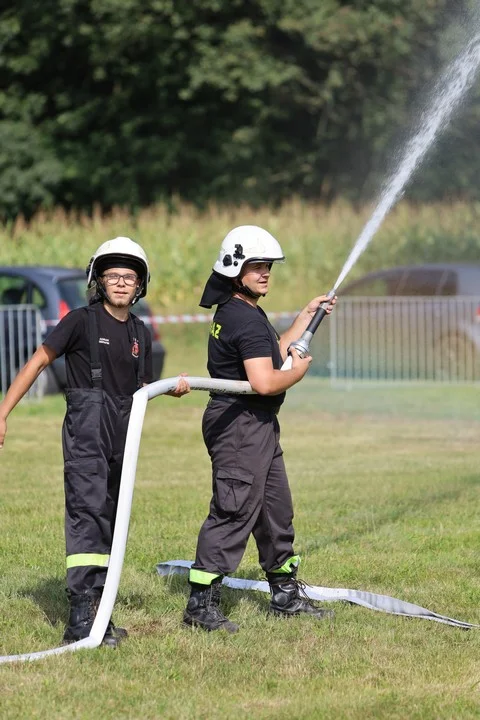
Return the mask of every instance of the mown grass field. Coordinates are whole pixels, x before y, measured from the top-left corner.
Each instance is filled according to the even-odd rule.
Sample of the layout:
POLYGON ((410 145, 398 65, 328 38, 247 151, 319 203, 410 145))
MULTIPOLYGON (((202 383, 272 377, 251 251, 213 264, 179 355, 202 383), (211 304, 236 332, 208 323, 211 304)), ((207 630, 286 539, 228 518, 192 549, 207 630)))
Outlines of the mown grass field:
MULTIPOLYGON (((193 394, 181 400, 158 398, 148 408, 137 478, 129 540, 114 619, 128 628, 131 636, 117 652, 102 648, 25 664, 0 666, 0 717, 5 718, 265 719, 368 718, 408 719, 478 718, 480 714, 480 630, 465 631, 423 620, 407 620, 336 602, 334 624, 300 618, 287 621, 266 619, 267 595, 227 590, 224 597, 229 615, 242 626, 238 635, 208 634, 181 628, 181 616, 188 592, 185 578, 166 580, 156 575, 155 564, 164 559, 193 558, 197 533, 209 501, 210 468, 199 430, 205 394, 193 394)), ((303 557, 301 577, 314 584, 364 589, 397 597, 463 620, 480 623, 479 536, 480 388, 472 386, 353 386, 333 389, 324 379, 309 378, 291 391, 281 417, 284 449, 296 507, 297 550, 303 557)), ((59 442, 64 400, 52 396, 40 402, 24 403, 11 415, 6 445, 1 456, 0 611, 0 655, 44 649, 58 645, 67 613, 64 589, 62 462, 59 442)), ((237 575, 261 579, 254 545, 250 543, 237 575)), ((183 356, 185 369, 200 375, 201 357, 183 356)), ((172 354, 166 374, 175 374, 180 359, 172 354)))

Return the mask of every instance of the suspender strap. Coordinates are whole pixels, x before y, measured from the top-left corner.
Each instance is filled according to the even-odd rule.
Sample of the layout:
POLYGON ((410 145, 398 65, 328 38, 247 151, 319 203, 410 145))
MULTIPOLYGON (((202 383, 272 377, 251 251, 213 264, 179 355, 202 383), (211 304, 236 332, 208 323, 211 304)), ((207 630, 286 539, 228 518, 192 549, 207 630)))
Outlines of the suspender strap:
POLYGON ((133 316, 138 337, 139 349, 139 358, 137 370, 137 388, 141 388, 143 383, 143 379, 145 374, 145 327, 143 323, 135 316, 133 316))
POLYGON ((99 340, 98 325, 96 313, 96 304, 88 306, 89 337, 90 353, 90 358, 91 380, 93 388, 102 388, 102 370, 100 362, 99 349, 99 340))

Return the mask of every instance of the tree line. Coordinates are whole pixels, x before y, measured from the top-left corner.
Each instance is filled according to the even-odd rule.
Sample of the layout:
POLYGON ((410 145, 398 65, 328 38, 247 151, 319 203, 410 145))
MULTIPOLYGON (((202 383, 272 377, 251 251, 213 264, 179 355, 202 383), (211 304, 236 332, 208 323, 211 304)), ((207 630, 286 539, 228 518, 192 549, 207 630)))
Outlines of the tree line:
MULTIPOLYGON (((340 195, 359 202, 374 193, 396 148, 409 128, 415 108, 443 64, 458 47, 473 4, 467 0, 200 0, 18 0, 6 3, 0 11, 0 218, 29 217, 40 207, 58 205, 82 211, 123 205, 133 210, 158 202, 173 203, 178 196, 201 207, 212 201, 250 204, 279 203, 292 195, 329 202, 340 195)), ((443 139, 410 194, 423 200, 448 197, 479 198, 476 182, 479 93, 473 92, 463 113, 443 139)))

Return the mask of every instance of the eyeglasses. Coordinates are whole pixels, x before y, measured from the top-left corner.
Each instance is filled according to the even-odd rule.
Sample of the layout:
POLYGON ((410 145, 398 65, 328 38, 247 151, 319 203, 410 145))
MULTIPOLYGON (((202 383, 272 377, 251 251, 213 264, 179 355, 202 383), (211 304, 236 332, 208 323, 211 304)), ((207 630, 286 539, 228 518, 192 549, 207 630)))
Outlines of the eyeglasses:
POLYGON ((125 285, 133 287, 137 284, 138 280, 138 276, 135 274, 126 274, 122 275, 115 273, 105 274, 102 276, 105 280, 107 285, 111 286, 119 284, 120 279, 123 279, 125 285))

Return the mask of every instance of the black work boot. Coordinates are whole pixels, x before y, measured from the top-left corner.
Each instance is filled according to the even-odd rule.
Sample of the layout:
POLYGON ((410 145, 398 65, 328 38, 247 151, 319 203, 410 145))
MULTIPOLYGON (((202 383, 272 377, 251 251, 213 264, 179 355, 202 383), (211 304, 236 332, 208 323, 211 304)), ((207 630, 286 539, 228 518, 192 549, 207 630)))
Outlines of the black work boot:
MULTIPOLYGON (((79 595, 69 594, 70 608, 69 623, 64 633, 63 640, 64 643, 72 643, 85 638, 89 636, 99 607, 101 596, 101 592, 93 590, 79 595)), ((101 644, 114 648, 118 646, 121 636, 117 629, 118 636, 114 633, 115 629, 111 620, 110 621, 101 644)))
POLYGON ((219 607, 221 594, 221 581, 216 580, 210 585, 204 585, 191 583, 191 593, 185 610, 183 616, 183 623, 190 626, 197 626, 207 631, 224 630, 232 634, 237 632, 239 628, 236 624, 228 620, 222 613, 219 607))
POLYGON ((267 573, 267 578, 270 585, 271 595, 271 600, 269 608, 269 614, 286 617, 302 614, 307 614, 319 619, 332 619, 334 616, 334 611, 318 607, 314 603, 308 596, 305 591, 305 583, 296 579, 295 573, 267 573))
POLYGON ((125 628, 117 627, 113 622, 111 618, 106 630, 105 635, 112 634, 117 637, 119 641, 128 638, 128 632, 125 628))

